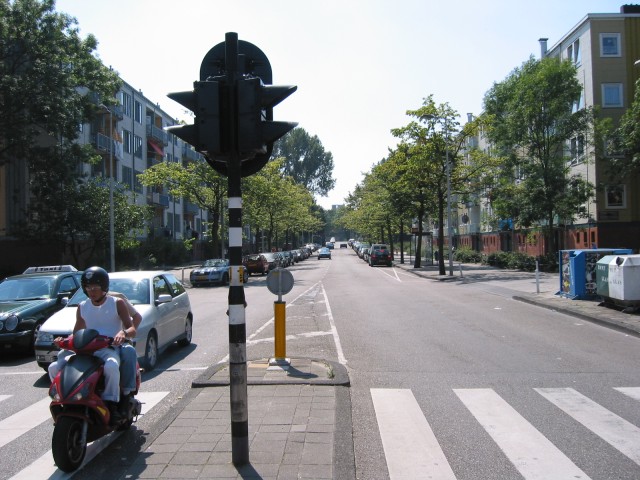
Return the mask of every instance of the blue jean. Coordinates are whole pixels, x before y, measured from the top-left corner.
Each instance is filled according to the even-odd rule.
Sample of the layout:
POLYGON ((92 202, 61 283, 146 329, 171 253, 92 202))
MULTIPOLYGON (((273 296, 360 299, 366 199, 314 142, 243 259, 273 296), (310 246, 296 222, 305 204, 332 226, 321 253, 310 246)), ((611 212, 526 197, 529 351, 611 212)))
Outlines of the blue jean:
POLYGON ((120 349, 120 380, 123 394, 126 395, 136 390, 137 384, 136 385, 137 367, 137 354, 134 346, 128 343, 124 343, 120 349))

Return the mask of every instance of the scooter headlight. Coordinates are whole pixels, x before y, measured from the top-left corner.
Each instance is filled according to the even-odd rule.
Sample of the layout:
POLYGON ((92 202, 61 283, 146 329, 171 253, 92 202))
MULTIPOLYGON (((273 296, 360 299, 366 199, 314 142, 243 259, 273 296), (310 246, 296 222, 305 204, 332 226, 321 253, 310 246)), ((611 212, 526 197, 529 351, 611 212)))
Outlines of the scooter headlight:
POLYGON ((62 399, 61 398, 57 390, 56 384, 52 383, 49 390, 49 395, 52 400, 58 402, 62 399))
POLYGON ((77 392, 72 396, 72 400, 75 401, 79 401, 83 399, 88 397, 90 393, 90 387, 87 383, 87 385, 85 385, 77 392))

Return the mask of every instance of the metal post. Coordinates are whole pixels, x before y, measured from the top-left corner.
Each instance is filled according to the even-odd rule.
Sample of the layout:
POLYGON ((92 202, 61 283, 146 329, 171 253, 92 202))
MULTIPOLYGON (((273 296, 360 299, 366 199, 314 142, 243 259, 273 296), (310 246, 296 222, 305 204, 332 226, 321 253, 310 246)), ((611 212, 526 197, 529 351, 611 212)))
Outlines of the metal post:
POLYGON ((446 161, 447 187, 447 219, 448 227, 449 247, 448 251, 449 259, 449 275, 453 277, 453 245, 451 211, 451 168, 449 158, 448 141, 449 139, 447 130, 446 161))
POLYGON ((540 292, 539 277, 539 262, 540 261, 536 260, 535 279, 536 277, 536 291, 539 295, 540 292))
MULTIPOLYGON (((228 180, 229 243, 230 281, 228 298, 229 308, 229 365, 232 453, 232 463, 237 466, 249 464, 248 411, 245 304, 245 298, 241 272, 242 266, 242 205, 241 182, 241 166, 238 149, 234 147, 227 164, 228 180)), ((236 33, 227 33, 225 39, 225 54, 227 77, 228 96, 226 100, 230 106, 236 105, 236 87, 239 76, 238 67, 238 37, 236 33)), ((229 133, 231 142, 237 147, 237 121, 235 108, 230 108, 229 133)))
POLYGON ((100 106, 106 109, 109 113, 110 132, 109 145, 109 158, 110 162, 109 167, 109 219, 110 224, 109 227, 110 270, 111 272, 115 271, 115 229, 114 206, 114 170, 113 163, 114 157, 113 152, 114 148, 113 131, 113 113, 111 109, 102 103, 100 106))

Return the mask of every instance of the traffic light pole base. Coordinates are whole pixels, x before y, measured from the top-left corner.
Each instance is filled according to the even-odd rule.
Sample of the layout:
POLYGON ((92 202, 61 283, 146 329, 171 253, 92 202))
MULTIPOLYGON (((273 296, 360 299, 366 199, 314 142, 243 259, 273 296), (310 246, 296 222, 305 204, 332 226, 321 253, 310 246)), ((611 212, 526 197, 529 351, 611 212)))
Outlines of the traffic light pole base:
POLYGON ((266 370, 288 370, 291 365, 290 358, 269 358, 269 366, 266 370))

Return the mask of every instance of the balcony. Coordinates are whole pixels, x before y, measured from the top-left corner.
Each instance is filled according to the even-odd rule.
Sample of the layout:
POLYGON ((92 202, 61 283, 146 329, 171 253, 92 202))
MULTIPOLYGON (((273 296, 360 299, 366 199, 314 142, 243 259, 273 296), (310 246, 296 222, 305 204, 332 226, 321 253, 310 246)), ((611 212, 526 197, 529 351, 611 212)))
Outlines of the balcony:
POLYGON ((170 207, 169 206, 169 197, 168 195, 155 192, 147 194, 148 203, 166 208, 170 207))
POLYGON ((110 137, 101 133, 96 133, 92 140, 92 142, 96 149, 107 154, 113 153, 114 157, 118 159, 123 159, 123 145, 122 143, 110 138, 110 137))
POLYGON ((200 209, 198 206, 190 202, 185 202, 184 211, 185 214, 194 214, 194 215, 199 213, 200 209))
POLYGON ((164 146, 168 146, 168 134, 164 130, 154 125, 148 124, 146 126, 146 131, 147 139, 153 141, 158 144, 164 146))
POLYGON ((199 161, 201 154, 197 152, 191 148, 187 145, 183 145, 182 154, 183 160, 199 161))

